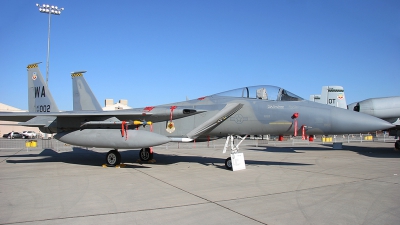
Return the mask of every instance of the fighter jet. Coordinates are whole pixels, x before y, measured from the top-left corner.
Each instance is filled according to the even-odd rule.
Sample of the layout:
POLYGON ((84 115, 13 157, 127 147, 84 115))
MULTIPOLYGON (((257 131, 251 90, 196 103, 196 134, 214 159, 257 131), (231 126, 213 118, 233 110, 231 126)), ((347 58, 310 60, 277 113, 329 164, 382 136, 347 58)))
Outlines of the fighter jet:
MULTIPOLYGON (((225 148, 230 147, 232 153, 236 153, 241 142, 236 145, 232 141, 234 136, 258 135, 262 134, 281 135, 294 135, 343 134, 375 131, 389 128, 394 125, 372 116, 305 100, 283 88, 269 85, 257 85, 259 86, 246 87, 186 101, 140 108, 114 111, 87 110, 64 112, 43 112, 19 114, 15 113, 0 113, 0 120, 25 121, 21 123, 25 125, 39 116, 53 116, 57 118, 49 123, 43 123, 41 128, 56 133, 55 138, 66 143, 82 146, 92 147, 113 148, 107 155, 107 164, 114 165, 119 163, 121 159, 117 149, 136 148, 141 148, 140 158, 145 161, 152 159, 153 153, 149 147, 171 141, 183 142, 212 140, 218 138, 227 137, 225 148), (132 136, 136 140, 130 145, 126 144, 132 136), (129 133, 129 138, 123 138, 125 132, 129 133), (135 142, 139 142, 140 146, 133 147, 135 142)), ((76 92, 85 95, 86 101, 77 101, 83 108, 87 102, 98 101, 87 91, 85 92, 76 92)), ((77 82, 76 78, 83 82, 83 73, 73 76, 73 82, 77 82)), ((229 157, 224 161, 227 168, 232 169, 231 158, 229 157)), ((74 93, 74 98, 83 97, 74 93)), ((30 71, 28 65, 28 75, 30 71)))

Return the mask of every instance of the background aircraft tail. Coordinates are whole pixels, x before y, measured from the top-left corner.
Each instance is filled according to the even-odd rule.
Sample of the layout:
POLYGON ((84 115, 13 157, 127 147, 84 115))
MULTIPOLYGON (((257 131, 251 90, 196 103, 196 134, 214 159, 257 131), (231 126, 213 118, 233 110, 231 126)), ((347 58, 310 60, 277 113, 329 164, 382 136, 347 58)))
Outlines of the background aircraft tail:
POLYGON ((28 75, 28 96, 29 112, 60 112, 48 88, 47 84, 46 84, 38 66, 39 63, 35 63, 27 65, 28 75))
POLYGON ((318 102, 319 103, 326 104, 337 107, 347 109, 347 105, 345 97, 344 90, 342 86, 323 86, 322 89, 321 95, 311 95, 310 97, 310 101, 318 102))
POLYGON ((86 81, 83 75, 86 71, 82 71, 78 72, 75 72, 71 73, 73 88, 73 110, 76 111, 86 111, 88 110, 103 111, 102 108, 93 93, 86 81))

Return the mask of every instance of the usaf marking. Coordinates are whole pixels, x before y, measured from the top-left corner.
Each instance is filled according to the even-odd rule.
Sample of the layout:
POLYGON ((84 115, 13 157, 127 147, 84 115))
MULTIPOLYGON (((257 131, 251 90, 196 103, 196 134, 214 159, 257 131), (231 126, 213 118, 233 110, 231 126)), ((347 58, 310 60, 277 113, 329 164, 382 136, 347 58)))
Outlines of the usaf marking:
POLYGON ((45 89, 43 85, 42 87, 38 86, 40 87, 34 87, 35 97, 36 98, 46 97, 45 89))
POLYGON ((268 105, 268 109, 284 109, 284 106, 280 105, 268 105))
POLYGON ((51 109, 50 105, 39 105, 37 106, 36 107, 36 112, 50 112, 50 107, 51 109))
MULTIPOLYGON (((46 97, 46 93, 45 88, 44 86, 40 86, 38 87, 34 87, 34 94, 35 98, 44 98, 46 97)), ((36 105, 36 112, 50 112, 51 106, 49 105, 36 105)))
POLYGON ((244 121, 248 121, 248 117, 243 117, 243 115, 239 114, 237 114, 233 116, 231 118, 230 116, 230 121, 233 121, 238 124, 242 124, 244 121))

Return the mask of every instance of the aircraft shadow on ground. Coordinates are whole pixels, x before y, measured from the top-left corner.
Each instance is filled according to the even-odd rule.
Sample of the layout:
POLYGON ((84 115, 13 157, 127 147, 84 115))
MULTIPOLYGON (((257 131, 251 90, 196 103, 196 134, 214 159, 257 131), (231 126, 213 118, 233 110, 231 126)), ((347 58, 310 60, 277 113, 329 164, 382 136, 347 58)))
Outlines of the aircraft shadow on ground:
MULTIPOLYGON (((38 154, 31 153, 14 155, 5 156, 12 158, 5 161, 8 163, 12 163, 16 164, 21 163, 39 163, 60 162, 70 164, 93 166, 102 166, 105 162, 106 152, 97 152, 73 146, 72 151, 62 151, 58 152, 51 149, 45 149, 38 154), (23 159, 17 159, 19 158, 25 158, 23 159)), ((217 168, 225 169, 225 161, 227 154, 221 156, 220 158, 197 156, 190 155, 188 156, 183 156, 171 154, 162 154, 154 152, 155 165, 169 165, 182 162, 187 163, 198 163, 207 166, 213 166, 217 168)), ((126 168, 151 168, 152 163, 146 162, 140 162, 139 157, 139 150, 121 150, 120 152, 122 159, 122 163, 124 163, 126 168)), ((252 160, 246 159, 246 165, 285 166, 306 166, 311 164, 298 163, 266 161, 262 160, 252 160)))
MULTIPOLYGON (((351 151, 365 156, 379 158, 400 158, 400 151, 395 150, 394 147, 379 147, 355 146, 347 145, 343 144, 343 148, 339 150, 346 151, 351 151)), ((332 144, 323 144, 320 146, 292 146, 288 147, 288 146, 283 147, 273 146, 260 146, 257 148, 250 148, 246 150, 254 151, 261 151, 277 153, 304 153, 308 151, 338 151, 338 149, 333 149, 332 144)))
MULTIPOLYGON (((106 152, 98 152, 89 150, 82 148, 77 147, 73 147, 71 151, 61 151, 57 152, 52 149, 45 149, 38 154, 29 153, 27 154, 11 155, 7 157, 14 158, 6 160, 7 163, 39 163, 60 162, 69 164, 73 164, 91 166, 102 166, 105 162, 106 152), (27 159, 14 159, 16 158, 29 158, 27 159)), ((138 168, 147 168, 146 166, 138 165, 129 165, 129 167, 138 168)), ((133 151, 138 152, 137 150, 126 150, 129 151, 133 151)))
MULTIPOLYGON (((198 156, 184 156, 165 154, 159 154, 155 153, 153 157, 157 160, 157 164, 166 164, 164 165, 175 164, 180 162, 191 163, 198 163, 207 166, 213 166, 218 168, 225 169, 225 160, 228 155, 227 154, 221 155, 221 158, 208 157, 198 156)), ((252 160, 246 159, 245 161, 246 165, 257 165, 272 166, 276 165, 283 166, 304 166, 311 165, 313 164, 297 163, 286 162, 278 161, 256 160, 252 160)))

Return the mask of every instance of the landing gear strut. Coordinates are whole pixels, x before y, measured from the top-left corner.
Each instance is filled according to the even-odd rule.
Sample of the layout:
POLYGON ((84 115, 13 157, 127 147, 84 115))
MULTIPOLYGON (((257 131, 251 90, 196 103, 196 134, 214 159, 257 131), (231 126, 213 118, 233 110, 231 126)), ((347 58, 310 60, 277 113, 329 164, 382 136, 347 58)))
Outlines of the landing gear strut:
MULTIPOLYGON (((231 155, 237 153, 239 149, 239 145, 245 140, 248 135, 245 135, 237 145, 234 144, 233 139, 234 139, 233 135, 229 135, 227 138, 223 151, 223 153, 225 153, 229 145, 231 149, 231 155)), ((232 163, 232 159, 233 158, 229 157, 225 160, 225 165, 226 169, 231 170, 233 170, 232 163)))
POLYGON ((142 148, 139 153, 140 160, 143 161, 149 161, 153 159, 153 152, 149 149, 151 148, 142 148))
POLYGON ((121 160, 121 156, 117 149, 113 149, 115 150, 111 150, 107 153, 106 158, 106 162, 108 166, 115 166, 120 164, 121 160))

